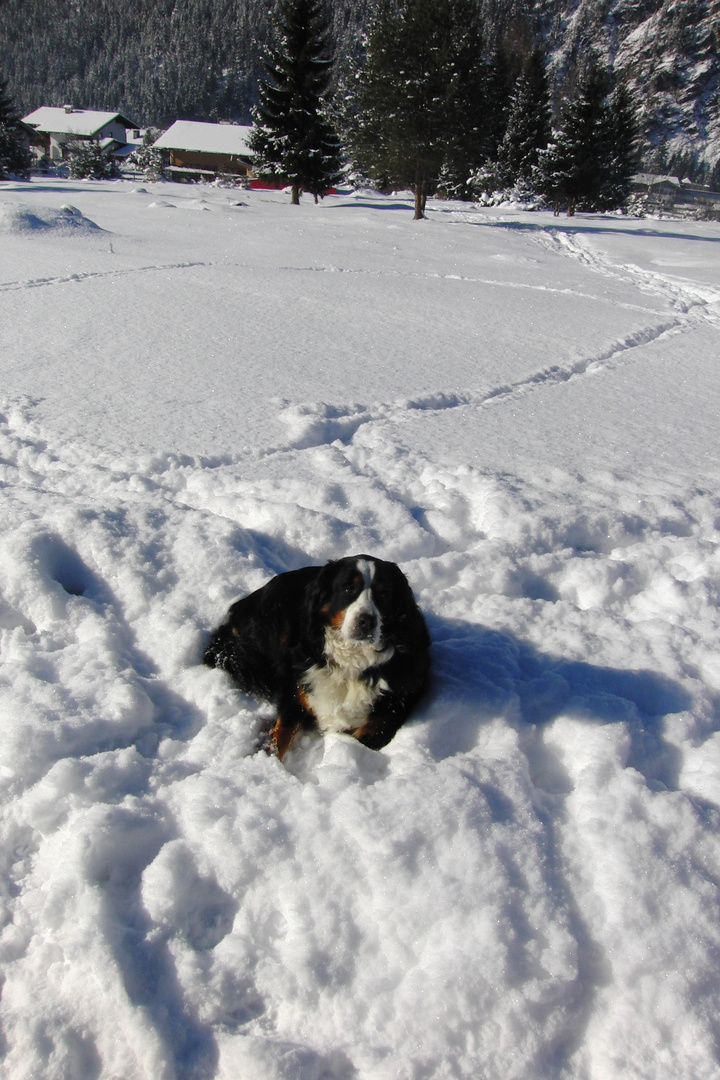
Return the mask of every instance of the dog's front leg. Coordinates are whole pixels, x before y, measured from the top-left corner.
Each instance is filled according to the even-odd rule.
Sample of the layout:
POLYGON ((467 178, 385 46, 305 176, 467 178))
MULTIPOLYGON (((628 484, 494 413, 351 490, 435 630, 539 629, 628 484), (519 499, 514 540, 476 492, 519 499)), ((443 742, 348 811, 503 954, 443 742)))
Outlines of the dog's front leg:
POLYGON ((317 726, 315 718, 308 704, 306 692, 301 682, 289 691, 281 695, 278 701, 278 715, 269 739, 268 752, 282 759, 300 730, 314 730, 317 726))
POLYGON ((292 723, 285 720, 282 714, 279 714, 272 730, 267 748, 268 753, 282 760, 297 733, 301 727, 299 722, 292 723))

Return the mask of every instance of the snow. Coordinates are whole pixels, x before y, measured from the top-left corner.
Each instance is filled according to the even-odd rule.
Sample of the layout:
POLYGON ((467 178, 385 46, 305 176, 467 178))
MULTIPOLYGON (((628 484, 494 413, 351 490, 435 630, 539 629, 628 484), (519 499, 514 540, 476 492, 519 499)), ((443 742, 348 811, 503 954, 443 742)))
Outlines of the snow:
POLYGON ((247 142, 252 129, 248 126, 177 120, 152 144, 157 148, 248 156, 253 156, 247 142))
POLYGON ((46 132, 72 134, 89 137, 95 136, 102 128, 116 120, 121 123, 125 119, 120 113, 78 109, 74 108, 70 109, 53 107, 40 107, 22 119, 24 122, 39 131, 46 132))
POLYGON ((573 219, 437 201, 418 224, 408 199, 358 192, 291 207, 286 194, 201 187, 44 179, 0 185, 0 767, 1 1047, 12 1080, 328 1080, 716 1078, 720 1069, 720 842, 720 448, 719 443, 720 224, 579 214, 573 219), (364 550, 399 562, 410 579, 433 635, 433 686, 411 722, 378 754, 341 735, 306 739, 281 763, 254 750, 268 711, 198 662, 204 642, 233 599, 285 570, 364 550))

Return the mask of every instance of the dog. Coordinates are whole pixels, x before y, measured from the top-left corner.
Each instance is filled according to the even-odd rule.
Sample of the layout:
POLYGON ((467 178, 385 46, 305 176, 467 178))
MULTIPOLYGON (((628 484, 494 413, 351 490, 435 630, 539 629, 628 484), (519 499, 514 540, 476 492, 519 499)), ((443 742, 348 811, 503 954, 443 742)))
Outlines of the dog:
POLYGON ((204 664, 226 670, 241 689, 276 706, 277 717, 269 739, 268 751, 281 759, 300 731, 339 732, 349 734, 375 751, 387 745, 405 721, 425 690, 429 671, 430 640, 426 624, 404 574, 396 564, 363 554, 329 562, 323 567, 308 567, 280 574, 258 590, 232 604, 225 622, 213 633, 203 657, 204 664))

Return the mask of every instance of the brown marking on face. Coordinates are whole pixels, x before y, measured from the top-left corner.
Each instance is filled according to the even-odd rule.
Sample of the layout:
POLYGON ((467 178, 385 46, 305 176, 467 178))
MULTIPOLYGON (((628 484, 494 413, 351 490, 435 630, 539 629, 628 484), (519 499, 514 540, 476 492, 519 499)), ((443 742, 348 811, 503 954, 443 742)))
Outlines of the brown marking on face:
POLYGON ((340 630, 342 626, 346 613, 346 609, 343 609, 333 615, 330 619, 330 624, 334 630, 340 630))
POLYGON ((235 637, 239 636, 239 632, 238 630, 235 626, 231 626, 231 632, 235 637))

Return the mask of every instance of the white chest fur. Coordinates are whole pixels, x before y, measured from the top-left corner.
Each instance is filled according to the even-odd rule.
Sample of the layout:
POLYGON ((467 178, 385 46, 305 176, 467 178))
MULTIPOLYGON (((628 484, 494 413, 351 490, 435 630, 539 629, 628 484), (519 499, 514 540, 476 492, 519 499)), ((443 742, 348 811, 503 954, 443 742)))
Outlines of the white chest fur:
POLYGON ((322 732, 339 732, 356 730, 364 725, 377 698, 390 687, 381 677, 373 687, 360 678, 363 671, 372 666, 378 666, 390 659, 394 651, 392 646, 380 653, 368 643, 350 642, 336 639, 333 634, 333 639, 328 641, 326 651, 328 662, 322 667, 314 666, 307 671, 303 679, 307 702, 313 713, 322 732))

